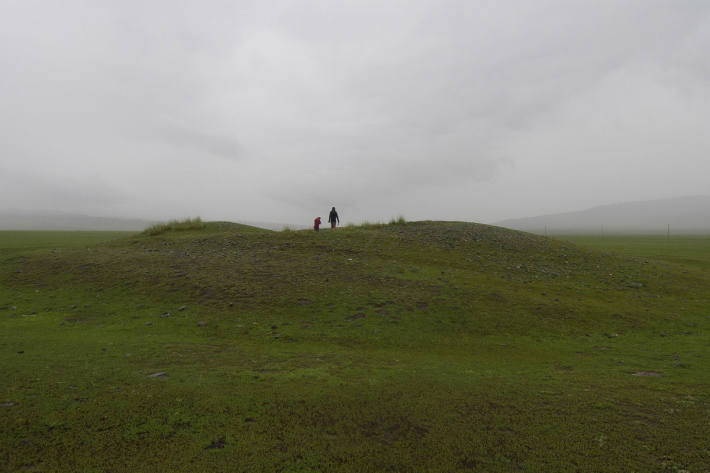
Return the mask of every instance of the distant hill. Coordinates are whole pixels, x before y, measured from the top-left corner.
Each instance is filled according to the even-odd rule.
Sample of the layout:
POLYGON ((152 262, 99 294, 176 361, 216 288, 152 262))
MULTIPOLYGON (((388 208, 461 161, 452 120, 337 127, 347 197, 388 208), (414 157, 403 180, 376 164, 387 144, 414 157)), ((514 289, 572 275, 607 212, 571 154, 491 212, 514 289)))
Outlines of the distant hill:
POLYGON ((239 220, 235 222, 242 224, 275 231, 280 231, 286 228, 293 230, 301 230, 306 229, 311 227, 303 225, 292 224, 273 222, 269 222, 247 221, 239 220))
POLYGON ((29 214, 7 212, 0 214, 0 230, 76 230, 111 231, 140 231, 157 222, 147 220, 135 219, 127 219, 87 216, 79 214, 63 213, 29 214))
MULTIPOLYGON (((36 213, 13 211, 0 212, 0 230, 54 230, 79 231, 83 230, 92 231, 141 231, 159 222, 158 220, 128 219, 90 216, 81 214, 48 212, 36 213)), ((272 222, 259 222, 238 220, 236 223, 272 230, 279 231, 288 228, 295 230, 308 228, 307 226, 272 222)), ((162 219, 166 221, 170 219, 162 219)))
POLYGON ((669 224, 671 233, 710 233, 710 196, 695 196, 669 199, 621 203, 595 207, 581 211, 505 220, 495 224, 499 226, 541 234, 547 232, 552 234, 577 233, 666 233, 669 224))

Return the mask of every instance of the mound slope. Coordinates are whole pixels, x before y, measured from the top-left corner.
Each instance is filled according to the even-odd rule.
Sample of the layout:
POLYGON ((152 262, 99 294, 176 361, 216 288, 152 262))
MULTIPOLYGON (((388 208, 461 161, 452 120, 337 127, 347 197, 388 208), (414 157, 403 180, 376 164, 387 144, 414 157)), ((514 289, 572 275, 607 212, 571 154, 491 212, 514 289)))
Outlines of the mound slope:
POLYGON ((702 439, 707 437, 708 396, 705 303, 708 274, 679 266, 588 251, 570 244, 491 226, 456 222, 416 222, 322 231, 273 232, 225 224, 209 224, 202 230, 133 237, 87 248, 35 250, 3 259, 0 313, 3 371, 7 376, 2 411, 5 468, 13 471, 111 468, 116 471, 188 471, 218 469, 245 471, 530 471, 574 469, 580 471, 654 470, 662 461, 693 471, 703 465, 702 439), (659 376, 633 376, 650 371, 659 376))

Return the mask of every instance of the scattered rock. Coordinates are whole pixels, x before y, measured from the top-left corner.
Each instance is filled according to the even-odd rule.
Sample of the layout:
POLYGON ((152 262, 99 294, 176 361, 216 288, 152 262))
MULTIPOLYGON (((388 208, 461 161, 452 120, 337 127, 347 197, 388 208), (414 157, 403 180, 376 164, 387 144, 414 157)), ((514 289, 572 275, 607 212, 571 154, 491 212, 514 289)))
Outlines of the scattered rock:
POLYGON ((201 327, 202 327, 206 326, 206 322, 202 321, 200 321, 196 324, 201 327))
POLYGON ((272 325, 271 328, 273 330, 278 328, 278 326, 276 325, 272 325))
POLYGON ((661 377, 660 373, 649 371, 640 371, 632 374, 633 376, 648 377, 661 377))
POLYGON ((614 338, 618 337, 618 334, 616 333, 604 333, 602 334, 608 338, 614 338))
POLYGON ((2 407, 11 407, 15 405, 15 403, 13 402, 6 402, 1 404, 2 407))
POLYGON ((644 284, 639 282, 632 282, 628 284, 628 287, 635 288, 640 288, 644 287, 644 284))
POLYGON ((162 378, 167 377, 167 373, 165 372, 157 372, 147 376, 147 377, 154 378, 162 378))
POLYGON ((178 311, 184 311, 186 308, 186 306, 184 305, 180 307, 179 306, 178 311))
POLYGON ((153 323, 149 321, 144 324, 147 326, 151 326, 152 324, 153 323))
POLYGON ((689 335, 693 335, 693 332, 691 331, 688 331, 684 332, 684 335, 688 336, 689 335))
POLYGON ((161 319, 162 318, 170 317, 172 315, 171 312, 167 311, 160 315, 161 319))
POLYGON ((350 321, 359 319, 367 317, 366 316, 364 313, 360 312, 348 317, 346 317, 346 320, 350 320, 350 321))
POLYGON ((254 418, 248 417, 244 419, 244 422, 248 424, 252 424, 256 422, 256 420, 254 418))
POLYGON ((667 335, 664 333, 660 333, 659 335, 660 337, 664 337, 667 335))

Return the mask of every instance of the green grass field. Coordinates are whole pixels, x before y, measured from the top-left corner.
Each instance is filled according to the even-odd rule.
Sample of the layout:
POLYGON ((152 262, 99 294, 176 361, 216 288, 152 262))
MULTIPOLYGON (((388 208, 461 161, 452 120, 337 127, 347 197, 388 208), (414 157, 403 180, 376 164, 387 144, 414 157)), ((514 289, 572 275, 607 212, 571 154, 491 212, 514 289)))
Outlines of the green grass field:
POLYGON ((171 231, 158 235, 0 234, 0 471, 25 472, 242 472, 558 472, 710 472, 710 335, 710 241, 706 238, 662 239, 565 237, 565 242, 483 225, 445 222, 416 222, 321 231, 272 232, 233 224, 209 224, 202 230, 171 231))
POLYGON ((649 236, 628 236, 618 235, 616 236, 597 237, 587 236, 564 236, 558 238, 588 247, 638 257, 648 258, 689 265, 710 271, 710 236, 690 235, 674 235, 670 237, 653 235, 649 236))

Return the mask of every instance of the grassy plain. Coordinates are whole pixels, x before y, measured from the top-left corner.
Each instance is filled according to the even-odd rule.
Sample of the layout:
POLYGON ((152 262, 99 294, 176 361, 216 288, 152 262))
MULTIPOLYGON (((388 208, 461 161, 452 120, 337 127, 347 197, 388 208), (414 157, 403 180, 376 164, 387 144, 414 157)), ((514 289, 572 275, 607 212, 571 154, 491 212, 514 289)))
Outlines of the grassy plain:
POLYGON ((588 247, 633 256, 684 264, 710 271, 710 235, 673 235, 669 237, 657 235, 611 235, 607 236, 567 235, 558 238, 588 247))
POLYGON ((320 231, 273 232, 232 224, 208 224, 201 230, 130 236, 89 246, 67 234, 66 244, 27 242, 27 249, 0 233, 0 440, 0 471, 150 472, 164 471, 403 472, 710 471, 710 377, 706 372, 710 357, 710 282, 706 239, 688 240, 681 249, 638 241, 576 240, 592 248, 483 225, 443 222, 415 222, 320 231))

